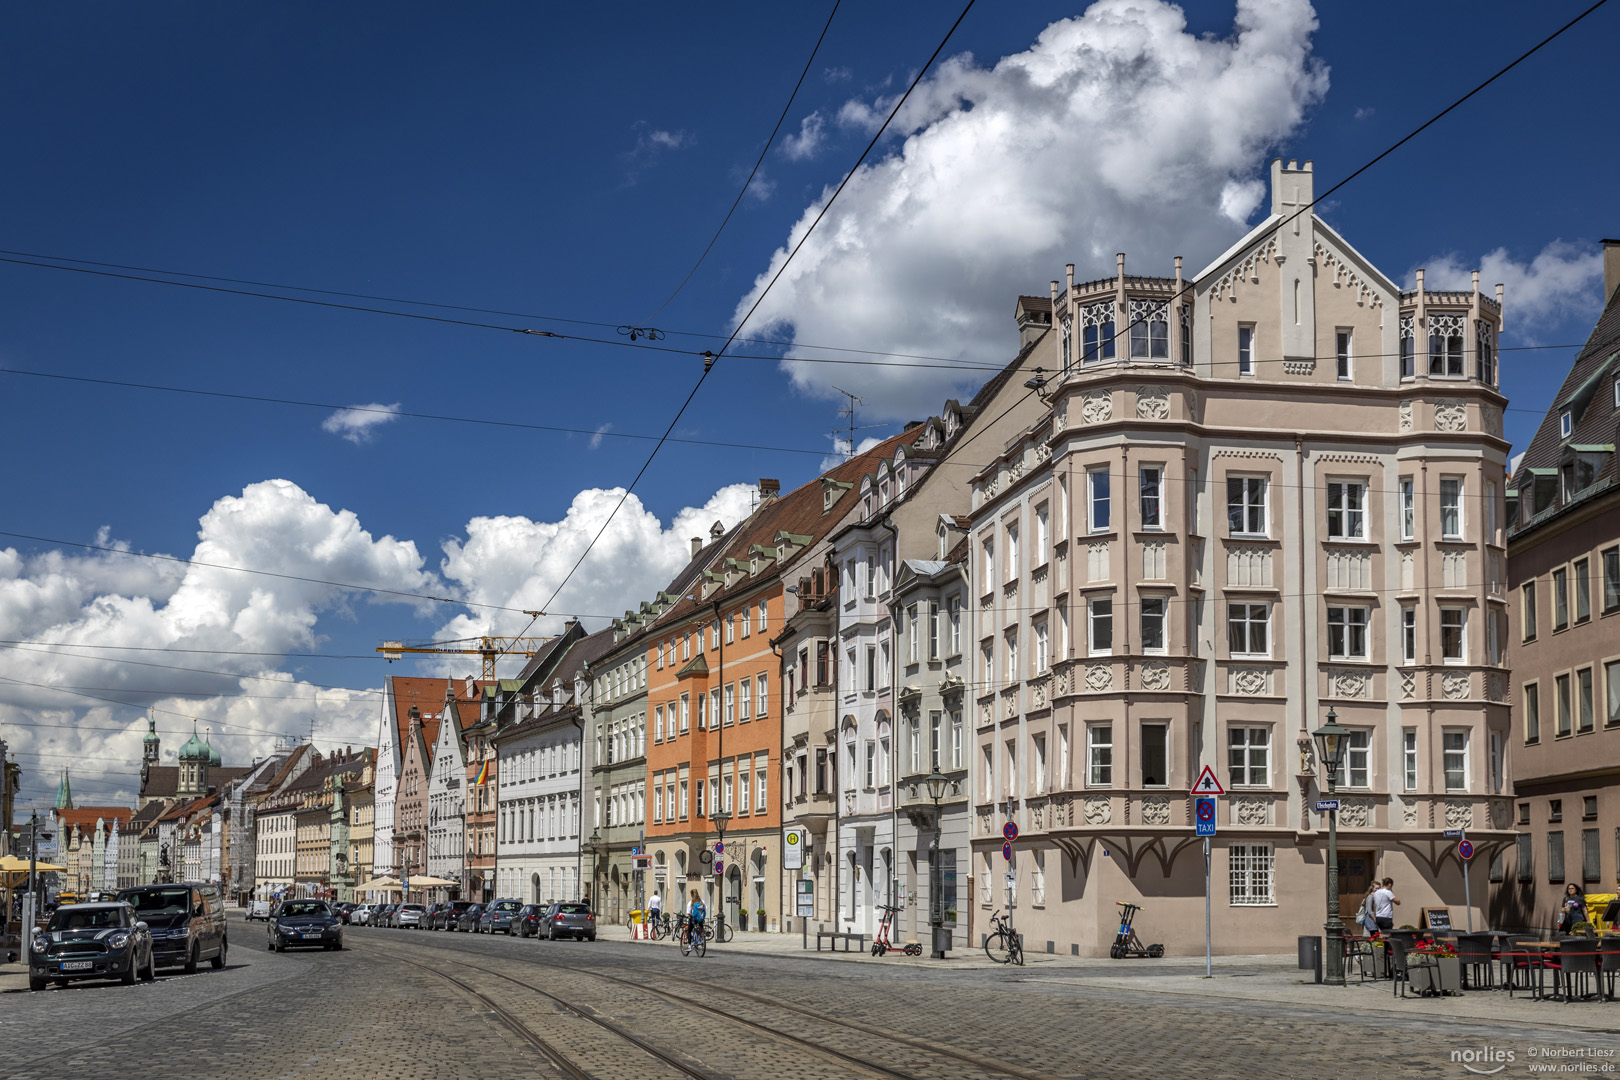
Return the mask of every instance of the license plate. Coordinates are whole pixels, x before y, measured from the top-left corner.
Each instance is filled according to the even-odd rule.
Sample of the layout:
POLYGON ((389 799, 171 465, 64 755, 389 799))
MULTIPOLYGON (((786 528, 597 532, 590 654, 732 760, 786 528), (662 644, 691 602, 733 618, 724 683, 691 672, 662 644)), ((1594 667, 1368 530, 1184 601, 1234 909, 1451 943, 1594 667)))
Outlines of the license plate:
POLYGON ((302 935, 304 939, 308 940, 312 939, 319 940, 323 935, 318 932, 316 933, 306 933, 302 935))
POLYGON ((60 968, 65 971, 76 970, 89 970, 93 968, 93 961, 63 961, 60 968))

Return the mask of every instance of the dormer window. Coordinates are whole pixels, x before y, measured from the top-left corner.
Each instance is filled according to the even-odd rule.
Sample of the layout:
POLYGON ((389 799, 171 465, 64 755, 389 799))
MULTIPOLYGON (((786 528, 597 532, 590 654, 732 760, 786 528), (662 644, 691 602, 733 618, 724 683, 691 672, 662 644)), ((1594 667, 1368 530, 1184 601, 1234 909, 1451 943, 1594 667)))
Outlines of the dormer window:
POLYGON ((1614 407, 1620 410, 1620 377, 1614 380, 1613 389, 1614 407))
POLYGON ((1464 315, 1428 315, 1430 360, 1428 373, 1432 376, 1461 376, 1465 375, 1463 354, 1464 336, 1464 315))
POLYGON ((1571 410, 1565 410, 1560 415, 1559 426, 1561 438, 1565 439, 1569 438, 1572 433, 1572 429, 1573 423, 1571 410))

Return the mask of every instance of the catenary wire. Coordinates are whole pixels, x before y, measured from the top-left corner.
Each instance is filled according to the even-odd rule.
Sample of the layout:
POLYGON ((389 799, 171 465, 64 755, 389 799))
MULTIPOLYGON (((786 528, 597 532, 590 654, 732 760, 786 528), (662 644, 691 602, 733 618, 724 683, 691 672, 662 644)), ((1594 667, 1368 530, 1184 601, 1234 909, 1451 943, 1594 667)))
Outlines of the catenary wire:
POLYGON ((840 5, 842 0, 834 0, 833 6, 808 59, 775 125, 751 170, 719 225, 696 261, 673 291, 649 317, 649 321, 663 311, 687 285, 710 253, 743 199, 763 163, 791 109, 796 97, 812 67, 840 5))
POLYGON ((544 608, 548 608, 589 556, 652 462, 702 386, 718 360, 730 346, 791 262, 881 138, 899 110, 937 58, 974 5, 975 0, 968 1, 927 62, 919 71, 865 149, 765 287, 761 290, 746 314, 738 321, 730 336, 717 353, 706 354, 703 370, 666 430, 593 538, 556 587, 544 608))

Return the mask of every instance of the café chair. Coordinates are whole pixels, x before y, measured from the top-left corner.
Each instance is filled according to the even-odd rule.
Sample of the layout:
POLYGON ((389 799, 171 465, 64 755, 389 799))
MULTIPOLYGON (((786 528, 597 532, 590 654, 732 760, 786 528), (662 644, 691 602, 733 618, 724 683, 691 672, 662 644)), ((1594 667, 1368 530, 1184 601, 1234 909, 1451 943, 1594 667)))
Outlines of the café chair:
POLYGON ((1581 999, 1586 1000, 1592 995, 1587 992, 1588 978, 1600 997, 1602 989, 1599 965, 1599 941, 1593 938, 1577 937, 1562 938, 1559 961, 1564 986, 1564 999, 1567 1003, 1575 998, 1576 979, 1581 987, 1581 999))
POLYGON ((1456 947, 1461 968, 1463 987, 1472 989, 1495 988, 1492 946, 1496 935, 1486 932, 1482 933, 1465 933, 1457 936, 1456 947))

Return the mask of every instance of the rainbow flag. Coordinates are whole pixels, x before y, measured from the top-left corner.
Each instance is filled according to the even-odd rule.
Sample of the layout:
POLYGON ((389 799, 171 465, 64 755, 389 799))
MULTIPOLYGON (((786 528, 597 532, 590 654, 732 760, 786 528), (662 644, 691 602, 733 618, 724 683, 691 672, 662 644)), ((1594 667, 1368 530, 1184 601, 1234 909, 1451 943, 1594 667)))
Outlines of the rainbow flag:
POLYGON ((479 770, 474 779, 474 784, 481 786, 487 783, 489 767, 489 762, 487 758, 480 766, 479 770))

